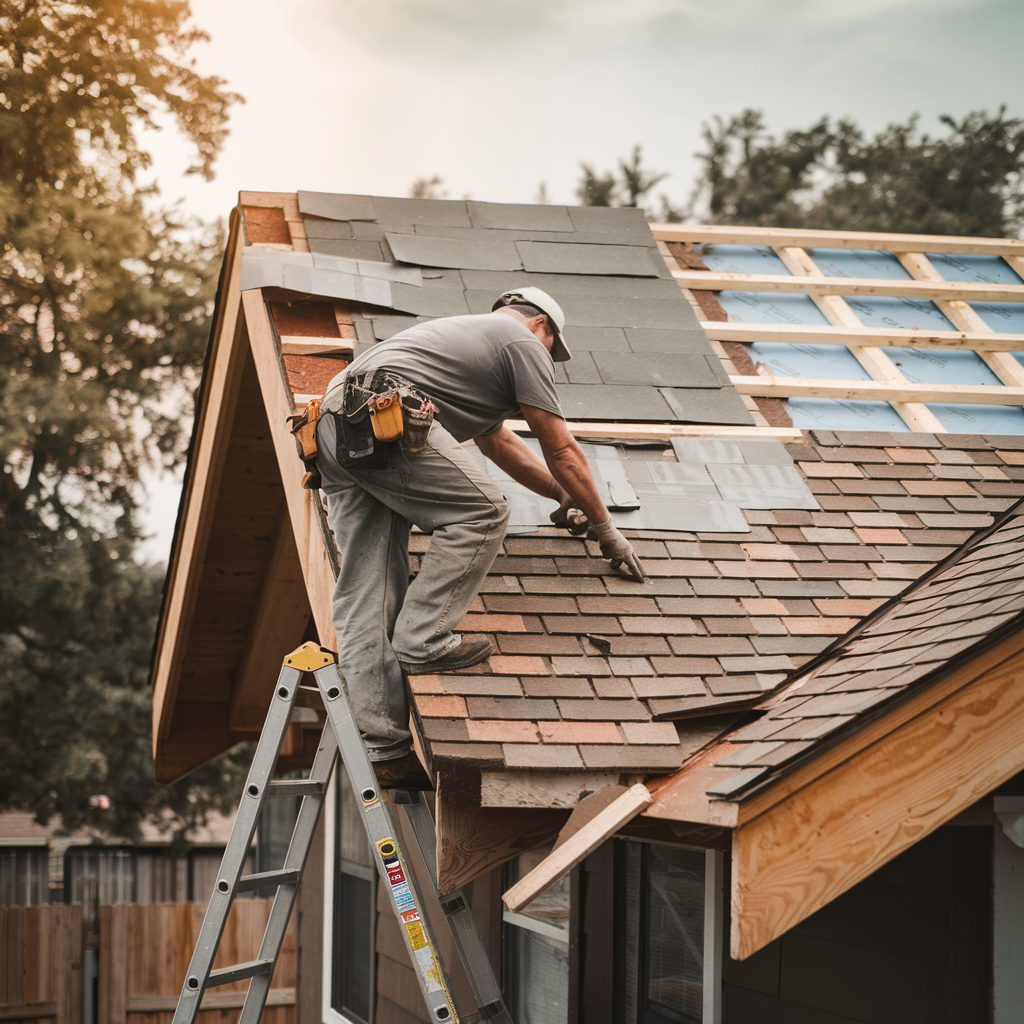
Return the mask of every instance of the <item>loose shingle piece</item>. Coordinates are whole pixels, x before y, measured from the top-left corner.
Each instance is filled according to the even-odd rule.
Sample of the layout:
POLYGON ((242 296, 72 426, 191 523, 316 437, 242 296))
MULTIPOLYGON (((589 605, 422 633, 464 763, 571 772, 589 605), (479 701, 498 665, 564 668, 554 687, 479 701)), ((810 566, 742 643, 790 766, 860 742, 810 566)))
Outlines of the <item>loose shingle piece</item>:
MULTIPOLYGON (((352 299, 422 319, 490 312, 497 297, 505 291, 534 285, 550 292, 566 312, 566 338, 579 360, 566 368, 557 388, 567 416, 574 419, 754 425, 749 411, 730 383, 686 299, 669 274, 641 211, 635 209, 567 207, 379 197, 303 192, 298 194, 314 271, 282 259, 287 265, 271 283, 265 266, 258 282, 331 298, 352 299), (387 288, 342 276, 331 260, 390 264, 396 273, 370 275, 391 282, 387 288), (415 281, 400 275, 423 271, 415 281)), ((393 336, 394 317, 370 333, 378 340, 393 336)), ((310 256, 303 253, 280 254, 276 257, 310 256)))

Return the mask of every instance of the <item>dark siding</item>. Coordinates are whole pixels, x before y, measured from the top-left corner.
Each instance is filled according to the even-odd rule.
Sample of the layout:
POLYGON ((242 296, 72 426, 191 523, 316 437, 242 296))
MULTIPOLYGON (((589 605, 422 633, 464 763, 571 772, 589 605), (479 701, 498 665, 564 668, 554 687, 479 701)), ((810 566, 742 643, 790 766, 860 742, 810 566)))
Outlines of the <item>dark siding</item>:
POLYGON ((575 1024, 613 1024, 616 973, 614 962, 614 917, 615 899, 614 842, 608 841, 601 846, 584 861, 579 872, 578 890, 580 910, 577 914, 577 969, 574 988, 570 990, 570 1018, 576 1007, 575 1024))
POLYGON ((725 961, 723 1024, 917 1024, 986 1024, 991 1018, 991 829, 987 827, 946 827, 927 838, 745 962, 725 961))

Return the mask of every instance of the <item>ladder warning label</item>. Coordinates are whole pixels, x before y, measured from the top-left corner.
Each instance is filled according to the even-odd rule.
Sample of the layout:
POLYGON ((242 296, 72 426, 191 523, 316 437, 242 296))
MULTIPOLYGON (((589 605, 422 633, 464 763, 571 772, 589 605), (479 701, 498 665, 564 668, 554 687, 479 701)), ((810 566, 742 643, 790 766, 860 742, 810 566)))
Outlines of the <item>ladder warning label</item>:
POLYGON ((440 970, 423 926, 422 919, 406 876, 397 846, 392 838, 380 841, 376 844, 382 860, 391 892, 405 929, 416 963, 419 968, 428 992, 445 991, 440 970))

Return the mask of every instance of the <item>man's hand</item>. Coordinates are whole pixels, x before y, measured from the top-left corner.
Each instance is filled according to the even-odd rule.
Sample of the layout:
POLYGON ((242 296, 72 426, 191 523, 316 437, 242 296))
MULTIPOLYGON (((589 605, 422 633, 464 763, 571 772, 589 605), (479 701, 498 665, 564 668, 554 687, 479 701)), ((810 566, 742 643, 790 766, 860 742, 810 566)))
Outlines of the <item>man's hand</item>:
POLYGON ((571 496, 556 482, 552 479, 552 485, 548 492, 548 496, 559 503, 558 509, 551 513, 549 518, 555 526, 567 529, 571 534, 578 536, 586 533, 590 525, 589 521, 584 513, 579 510, 571 496))
POLYGON ((614 525, 610 518, 605 522, 591 525, 589 536, 598 541, 602 555, 610 560, 613 570, 619 571, 639 582, 645 582, 647 578, 641 563, 630 543, 614 525))

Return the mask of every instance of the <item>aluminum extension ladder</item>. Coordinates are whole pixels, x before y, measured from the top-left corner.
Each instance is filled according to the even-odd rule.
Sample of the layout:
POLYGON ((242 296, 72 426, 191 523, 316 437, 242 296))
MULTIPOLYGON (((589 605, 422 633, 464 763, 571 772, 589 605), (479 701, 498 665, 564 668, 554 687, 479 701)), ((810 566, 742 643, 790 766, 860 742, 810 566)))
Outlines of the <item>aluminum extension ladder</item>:
MULTIPOLYGON (((435 830, 429 809, 419 793, 400 790, 382 792, 354 721, 334 652, 307 642, 285 657, 200 933, 177 1004, 172 1024, 194 1024, 206 988, 251 979, 239 1019, 240 1024, 257 1024, 262 1014, 304 867, 339 749, 354 791, 380 878, 385 886, 430 1015, 437 1024, 460 1024, 447 971, 438 953, 423 904, 403 853, 397 806, 404 808, 436 889, 435 830), (299 689, 304 673, 313 674, 328 717, 308 779, 271 781, 299 689), (261 947, 256 960, 217 969, 212 968, 232 902, 238 893, 276 885, 277 889, 261 947), (297 795, 303 798, 283 866, 278 870, 241 875, 265 799, 297 795)), ((461 957, 477 1007, 462 1023, 512 1024, 464 894, 458 891, 439 898, 445 920, 461 957)))

